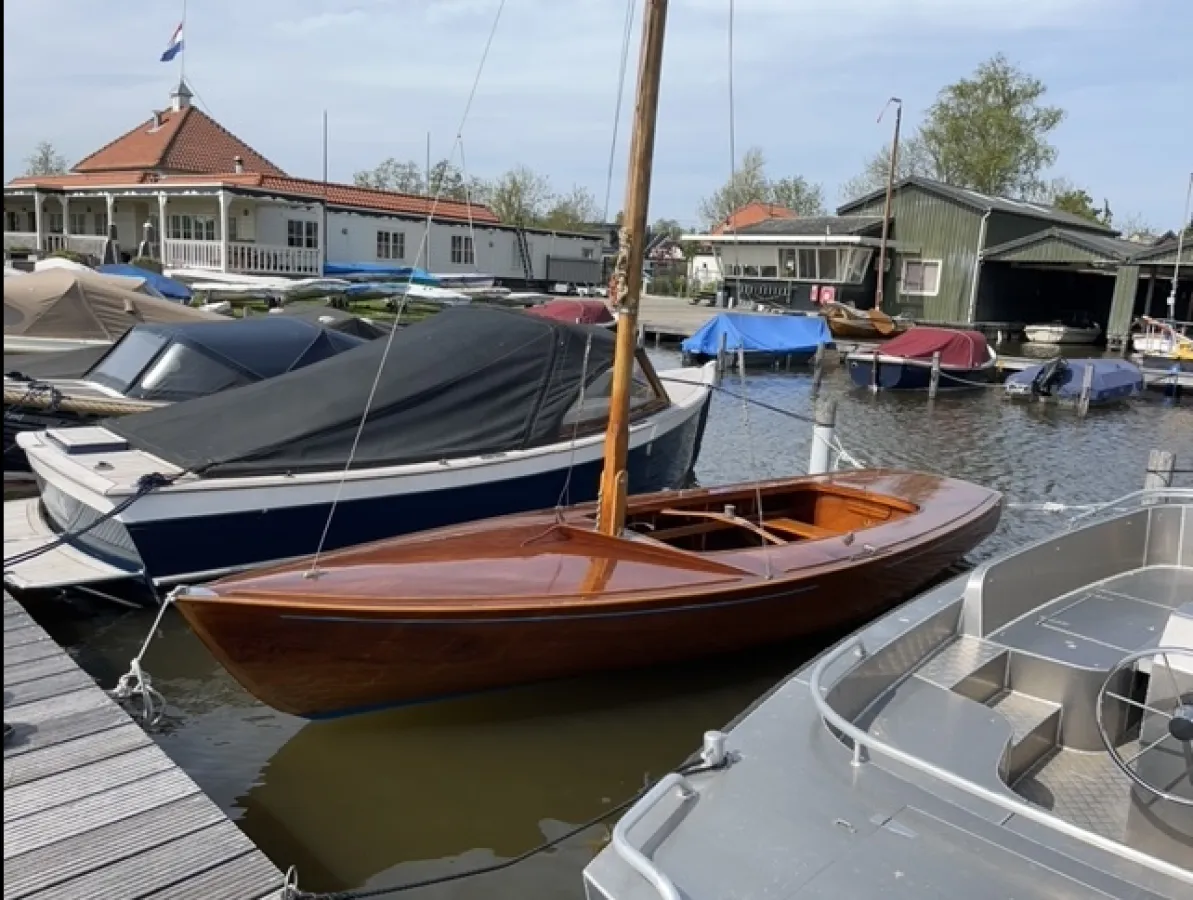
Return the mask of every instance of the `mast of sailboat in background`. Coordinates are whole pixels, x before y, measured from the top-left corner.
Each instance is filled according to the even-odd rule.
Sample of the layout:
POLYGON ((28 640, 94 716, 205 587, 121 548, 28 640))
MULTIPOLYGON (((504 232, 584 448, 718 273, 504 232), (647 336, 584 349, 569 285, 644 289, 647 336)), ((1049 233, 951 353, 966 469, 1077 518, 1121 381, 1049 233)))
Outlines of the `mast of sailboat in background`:
POLYGON ((328 111, 324 109, 322 115, 322 191, 323 195, 321 233, 321 243, 323 250, 320 275, 324 275, 328 259, 328 246, 329 242, 328 227, 328 196, 329 192, 328 171, 328 111))
POLYGON ((618 313, 615 358, 599 500, 598 527, 601 533, 619 537, 624 525, 627 496, 630 392, 637 346, 637 321, 645 256, 645 241, 667 8, 667 0, 646 0, 624 217, 614 275, 618 313))
POLYGON ((875 309, 881 310, 885 292, 887 250, 893 190, 897 165, 898 149, 902 110, 902 99, 893 97, 888 100, 878 118, 879 124, 891 104, 896 104, 896 116, 889 160, 878 263, 878 270, 875 305, 875 309))
POLYGON ((1185 206, 1183 218, 1178 232, 1177 249, 1172 282, 1168 300, 1169 318, 1175 321, 1176 317, 1176 305, 1182 256, 1186 231, 1193 229, 1193 220, 1190 215, 1190 204, 1193 199, 1193 172, 1191 172, 1187 189, 1185 206))

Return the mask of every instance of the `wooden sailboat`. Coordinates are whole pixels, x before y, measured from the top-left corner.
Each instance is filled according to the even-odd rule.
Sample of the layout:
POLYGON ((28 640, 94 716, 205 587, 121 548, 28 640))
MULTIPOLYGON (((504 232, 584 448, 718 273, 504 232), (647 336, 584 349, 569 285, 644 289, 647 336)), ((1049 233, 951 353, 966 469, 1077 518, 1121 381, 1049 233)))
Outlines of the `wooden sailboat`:
POLYGON ((177 592, 174 601, 206 646, 251 693, 277 709, 313 718, 595 671, 661 663, 739 649, 854 624, 890 606, 960 559, 995 528, 1002 508, 1000 493, 953 479, 907 472, 874 470, 627 497, 627 455, 638 305, 667 1, 647 0, 624 233, 617 267, 619 314, 601 493, 599 503, 480 521, 358 547, 177 592))
POLYGON ((894 337, 903 333, 910 327, 910 323, 890 316, 876 308, 865 311, 859 310, 834 302, 823 305, 822 314, 825 318, 833 336, 837 338, 869 341, 894 337))

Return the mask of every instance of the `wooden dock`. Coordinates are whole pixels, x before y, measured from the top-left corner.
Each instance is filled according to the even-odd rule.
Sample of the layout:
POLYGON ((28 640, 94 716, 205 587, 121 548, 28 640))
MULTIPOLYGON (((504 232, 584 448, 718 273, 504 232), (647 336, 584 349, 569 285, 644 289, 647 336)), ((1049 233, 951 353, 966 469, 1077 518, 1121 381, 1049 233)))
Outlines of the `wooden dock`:
POLYGON ((167 755, 5 591, 4 598, 4 723, 14 729, 4 748, 4 900, 88 900, 93 897, 108 900, 282 900, 283 875, 167 755))

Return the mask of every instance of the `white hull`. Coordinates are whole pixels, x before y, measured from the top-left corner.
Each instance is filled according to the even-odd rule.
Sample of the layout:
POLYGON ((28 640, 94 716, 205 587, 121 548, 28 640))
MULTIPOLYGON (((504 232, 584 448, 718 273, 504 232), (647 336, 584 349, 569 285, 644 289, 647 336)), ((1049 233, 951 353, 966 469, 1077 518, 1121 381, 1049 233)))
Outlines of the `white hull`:
POLYGON ((1087 328, 1057 324, 1027 325, 1024 332, 1027 340, 1033 343, 1052 344, 1090 344, 1096 342, 1101 334, 1101 329, 1095 326, 1087 328))

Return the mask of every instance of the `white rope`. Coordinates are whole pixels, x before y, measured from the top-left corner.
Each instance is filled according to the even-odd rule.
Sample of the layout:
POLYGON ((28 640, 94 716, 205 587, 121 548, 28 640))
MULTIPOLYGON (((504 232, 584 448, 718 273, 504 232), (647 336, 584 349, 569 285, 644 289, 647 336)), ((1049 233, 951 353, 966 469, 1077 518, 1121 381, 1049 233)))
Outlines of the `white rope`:
POLYGON ((1045 501, 1041 502, 1011 502, 1005 505, 1008 510, 1035 512, 1057 513, 1070 512, 1085 512, 1097 509, 1098 504, 1068 504, 1052 501, 1045 501))
POLYGON ((580 383, 580 389, 576 407, 578 412, 573 424, 568 467, 563 486, 557 499, 556 510, 558 516, 563 506, 570 505, 570 488, 575 460, 578 435, 581 417, 580 413, 584 408, 586 393, 587 374, 592 343, 592 338, 591 334, 586 337, 580 383))
POLYGON ((135 697, 140 697, 142 701, 141 719, 148 725, 152 726, 159 723, 165 711, 166 704, 163 695, 152 686, 150 676, 142 667, 142 660, 161 623, 167 608, 172 604, 178 589, 168 594, 161 603, 153 624, 136 656, 131 660, 129 671, 122 675, 109 695, 118 701, 130 700, 135 697))
POLYGON ((622 42, 617 96, 608 164, 606 187, 602 219, 602 223, 608 223, 611 193, 615 162, 619 124, 623 100, 634 11, 637 0, 627 0, 622 42))
MULTIPOLYGON (((362 434, 385 368, 395 335, 399 329, 394 327, 386 338, 385 347, 367 397, 365 407, 353 438, 349 453, 336 488, 327 518, 309 568, 304 575, 309 578, 316 577, 319 564, 335 513, 342 496, 343 488, 355 457, 362 434)), ((456 139, 448 159, 454 158, 456 148, 461 146, 462 136, 506 1, 501 0, 494 18, 456 134, 456 139)), ((423 259, 428 249, 431 225, 441 197, 446 179, 440 179, 428 215, 413 267, 407 281, 407 290, 413 284, 414 272, 423 259)))

